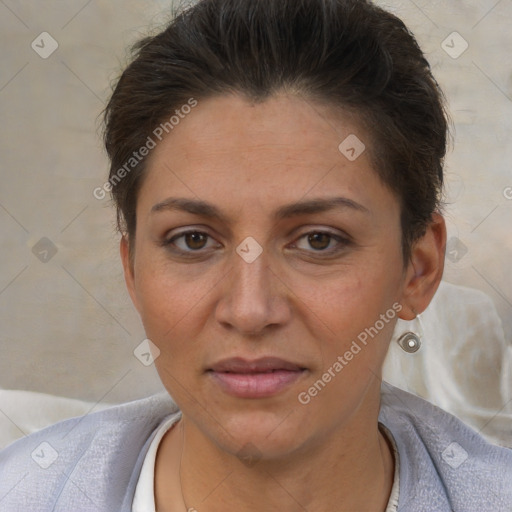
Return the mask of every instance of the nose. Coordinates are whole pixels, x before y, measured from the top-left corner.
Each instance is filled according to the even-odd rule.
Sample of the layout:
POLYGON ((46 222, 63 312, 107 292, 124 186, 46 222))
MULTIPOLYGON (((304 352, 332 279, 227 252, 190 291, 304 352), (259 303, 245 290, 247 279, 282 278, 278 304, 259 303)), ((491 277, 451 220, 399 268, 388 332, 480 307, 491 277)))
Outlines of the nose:
POLYGON ((215 315, 217 320, 224 328, 233 329, 244 335, 257 336, 270 329, 287 323, 291 315, 290 307, 286 296, 287 288, 279 277, 275 268, 271 268, 271 262, 264 250, 253 262, 247 262, 234 251, 231 256, 232 262, 232 270, 224 281, 221 290, 222 295, 217 304, 215 315))

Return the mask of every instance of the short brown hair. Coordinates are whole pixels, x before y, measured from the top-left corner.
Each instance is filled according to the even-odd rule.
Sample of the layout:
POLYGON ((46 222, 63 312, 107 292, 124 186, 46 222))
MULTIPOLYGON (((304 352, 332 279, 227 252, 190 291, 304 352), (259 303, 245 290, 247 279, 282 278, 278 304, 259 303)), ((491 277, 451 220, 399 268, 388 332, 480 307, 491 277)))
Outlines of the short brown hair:
MULTIPOLYGON (((164 30, 154 36, 144 38, 133 47, 133 58, 120 77, 104 113, 104 141, 111 162, 110 180, 145 142, 154 129, 192 98, 199 100, 228 93, 238 93, 255 102, 262 101, 282 90, 298 91, 305 97, 355 112, 374 140, 369 152, 375 170, 383 181, 397 194, 401 207, 402 249, 405 262, 409 259, 412 243, 423 235, 434 211, 440 207, 443 182, 443 161, 446 153, 448 126, 443 94, 415 38, 399 18, 365 0, 200 0, 178 13, 164 30)), ((113 184, 112 194, 117 210, 118 229, 128 234, 131 249, 135 234, 137 197, 145 172, 146 159, 141 160, 123 179, 113 184)))

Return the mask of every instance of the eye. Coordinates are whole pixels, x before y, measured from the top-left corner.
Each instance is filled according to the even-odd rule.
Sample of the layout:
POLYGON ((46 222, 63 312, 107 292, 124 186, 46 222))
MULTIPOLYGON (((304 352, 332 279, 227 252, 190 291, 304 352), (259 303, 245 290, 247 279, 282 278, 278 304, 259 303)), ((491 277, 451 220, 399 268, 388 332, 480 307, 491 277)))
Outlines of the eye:
POLYGON ((184 232, 180 233, 163 242, 165 246, 175 247, 179 250, 176 252, 182 252, 187 253, 198 252, 202 249, 214 247, 215 245, 208 247, 207 244, 208 240, 214 240, 206 233, 194 230, 184 232))
MULTIPOLYGON (((332 254, 340 251, 350 244, 350 240, 339 235, 326 231, 311 231, 299 237, 293 246, 305 251, 327 254, 332 254)), ((215 243, 208 245, 208 241, 213 241, 212 237, 206 233, 196 230, 190 230, 175 235, 168 239, 164 240, 162 244, 175 252, 185 254, 201 253, 206 249, 212 249, 219 245, 215 243)))
POLYGON ((351 243, 348 239, 330 232, 324 231, 311 231, 299 237, 299 241, 304 240, 309 247, 301 247, 299 243, 296 243, 295 246, 302 250, 310 252, 334 253, 339 251, 351 243))

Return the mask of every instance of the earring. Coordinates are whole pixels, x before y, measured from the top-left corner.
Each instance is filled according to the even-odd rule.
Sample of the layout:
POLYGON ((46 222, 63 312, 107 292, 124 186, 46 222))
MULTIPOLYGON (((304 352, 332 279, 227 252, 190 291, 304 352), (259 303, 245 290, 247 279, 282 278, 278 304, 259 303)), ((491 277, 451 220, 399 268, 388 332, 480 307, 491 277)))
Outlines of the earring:
POLYGON ((419 337, 416 333, 408 331, 399 337, 397 341, 400 346, 405 352, 410 353, 414 353, 418 351, 421 346, 421 341, 419 337))
MULTIPOLYGON (((421 336, 414 332, 407 331, 398 338, 397 342, 404 351, 408 353, 415 353, 420 349, 421 345, 421 336)), ((419 314, 414 320, 417 320, 420 328, 421 334, 423 334, 423 328, 420 316, 419 314)))

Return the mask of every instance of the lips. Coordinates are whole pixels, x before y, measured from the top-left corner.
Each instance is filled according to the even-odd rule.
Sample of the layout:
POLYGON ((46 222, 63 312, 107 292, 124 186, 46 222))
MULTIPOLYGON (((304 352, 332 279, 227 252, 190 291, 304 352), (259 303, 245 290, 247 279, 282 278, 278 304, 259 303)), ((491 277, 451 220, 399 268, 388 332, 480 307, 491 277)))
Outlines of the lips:
POLYGON ((217 372, 223 372, 247 374, 256 373, 266 373, 279 370, 298 371, 303 369, 299 365, 274 357, 265 357, 252 361, 248 361, 242 358, 231 358, 220 361, 212 366, 210 370, 217 372))
POLYGON ((223 391, 233 396, 241 398, 261 398, 273 396, 284 390, 302 377, 307 369, 297 364, 275 357, 266 357, 251 361, 236 357, 219 361, 207 370, 213 381, 223 391))

